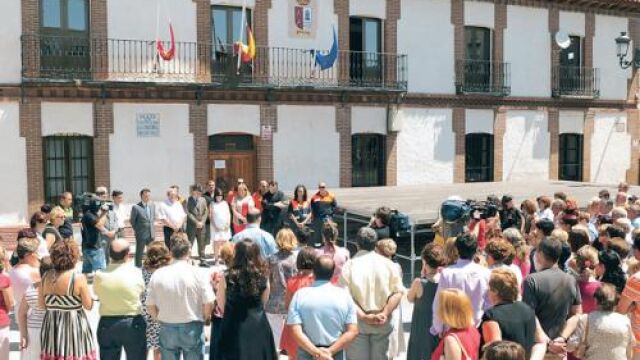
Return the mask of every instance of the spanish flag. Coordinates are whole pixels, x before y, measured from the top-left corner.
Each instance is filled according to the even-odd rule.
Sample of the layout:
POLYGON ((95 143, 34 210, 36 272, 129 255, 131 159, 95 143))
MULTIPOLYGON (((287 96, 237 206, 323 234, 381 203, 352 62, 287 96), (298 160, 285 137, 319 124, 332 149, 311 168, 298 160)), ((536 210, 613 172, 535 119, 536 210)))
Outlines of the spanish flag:
POLYGON ((242 63, 250 63, 255 57, 256 53, 256 49, 255 40, 251 28, 248 24, 246 28, 247 34, 247 45, 240 41, 236 42, 234 47, 235 53, 240 55, 240 60, 241 58, 242 63))

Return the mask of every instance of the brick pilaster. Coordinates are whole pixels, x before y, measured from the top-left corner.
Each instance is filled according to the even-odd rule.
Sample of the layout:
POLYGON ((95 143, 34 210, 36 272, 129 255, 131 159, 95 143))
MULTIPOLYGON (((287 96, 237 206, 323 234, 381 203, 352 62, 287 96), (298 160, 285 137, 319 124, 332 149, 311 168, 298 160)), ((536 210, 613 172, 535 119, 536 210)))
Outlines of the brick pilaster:
POLYGON ((193 137, 194 155, 194 177, 195 183, 201 184, 205 184, 209 178, 208 147, 208 121, 207 104, 189 104, 189 130, 193 137))
POLYGON ((386 186, 397 186, 397 139, 398 133, 389 131, 387 134, 385 141, 386 173, 385 179, 386 181, 386 186))
POLYGON ((591 182, 591 143, 594 130, 595 120, 595 109, 588 109, 586 112, 584 125, 583 138, 583 182, 591 182))
POLYGON ((344 104, 340 104, 335 107, 336 113, 336 130, 339 135, 339 139, 340 153, 339 157, 340 175, 339 174, 340 182, 340 187, 352 187, 352 148, 351 125, 351 106, 344 104))
POLYGON ((34 77, 38 77, 40 66, 40 44, 38 36, 40 24, 40 19, 39 1, 33 0, 23 0, 21 3, 21 17, 23 40, 22 39, 23 76, 31 78, 34 77))
POLYGON ((634 146, 634 142, 640 142, 640 110, 635 109, 627 111, 627 130, 630 136, 631 140, 630 153, 631 151, 631 160, 630 167, 627 171, 626 177, 626 181, 631 184, 640 184, 640 149, 638 146, 634 146))
POLYGON ((501 107, 495 110, 494 131, 494 181, 503 181, 503 168, 504 136, 506 129, 506 110, 501 107))
POLYGON ((388 0, 386 3, 386 18, 384 24, 384 47, 383 51, 387 54, 385 57, 386 66, 385 67, 385 83, 394 84, 397 79, 398 62, 398 58, 394 55, 397 54, 397 26, 401 13, 401 0, 388 0))
POLYGON ((271 6, 271 0, 255 0, 255 7, 253 13, 253 22, 257 51, 257 57, 261 57, 261 60, 255 63, 255 72, 258 77, 263 78, 267 77, 269 73, 269 51, 267 51, 268 41, 268 13, 271 6))
POLYGON ((94 181, 96 186, 103 186, 110 187, 110 154, 109 137, 114 131, 114 125, 113 104, 109 102, 104 103, 100 102, 96 102, 93 109, 94 127, 93 150, 94 154, 94 181))
POLYGON ((28 203, 28 212, 32 213, 39 210, 40 206, 45 202, 44 185, 43 152, 41 117, 41 104, 39 99, 30 99, 26 102, 21 102, 19 110, 20 128, 20 136, 25 138, 26 152, 28 203))
POLYGON ((91 56, 91 62, 93 74, 93 79, 98 80, 104 80, 108 78, 108 62, 109 57, 108 34, 108 21, 107 0, 90 0, 90 16, 91 56))
POLYGON ((344 55, 350 49, 349 38, 349 0, 333 0, 334 8, 334 12, 338 18, 338 39, 339 49, 343 55, 338 58, 338 79, 340 83, 346 83, 349 79, 349 57, 344 55))
MULTIPOLYGON (((498 3, 496 2, 494 6, 494 22, 493 61, 500 63, 504 63, 504 32, 507 27, 507 5, 503 2, 498 3)), ((494 71, 494 80, 497 84, 504 80, 504 74, 500 71, 494 71)))
POLYGON ((464 40, 464 0, 451 0, 451 22, 454 26, 454 46, 455 76, 456 83, 462 83, 463 72, 459 71, 461 68, 457 65, 460 61, 464 60, 465 56, 464 40))
MULTIPOLYGON (((640 98, 640 72, 638 69, 632 68, 633 73, 631 78, 628 82, 628 100, 634 101, 637 103, 640 98)), ((633 41, 633 44, 638 44, 638 41, 640 41, 640 18, 634 17, 629 18, 629 23, 628 27, 629 35, 633 41)))
POLYGON ((592 68, 594 66, 593 61, 593 56, 594 40, 596 28, 595 13, 591 12, 587 12, 585 15, 585 26, 584 51, 583 58, 584 56, 584 66, 588 68, 592 68))
MULTIPOLYGON (((560 27, 559 20, 559 10, 557 6, 551 5, 548 12, 548 25, 551 47, 550 57, 551 61, 550 84, 552 84, 552 88, 555 87, 555 75, 554 77, 555 70, 560 64, 560 58, 561 48, 556 44, 555 37, 556 33, 558 32, 560 27)), ((550 171, 550 179, 555 179, 551 175, 550 171)), ((557 179, 557 173, 556 176, 557 179)))
POLYGON ((550 141, 549 171, 549 180, 558 180, 559 174, 559 160, 558 156, 559 148, 559 110, 556 108, 548 108, 548 129, 550 141))
MULTIPOLYGON (((258 137, 257 144, 257 176, 258 180, 270 180, 274 178, 273 146, 273 136, 270 139, 266 140, 261 137, 258 137)), ((263 126, 271 126, 274 135, 277 131, 277 106, 272 104, 262 104, 260 107, 260 120, 261 130, 263 126)))
POLYGON ((466 113, 464 108, 454 108, 452 116, 452 128, 455 138, 455 147, 454 170, 454 183, 463 183, 466 181, 465 176, 465 142, 466 130, 466 113))
POLYGON ((196 4, 196 21, 197 52, 196 77, 196 81, 201 82, 211 82, 211 67, 212 49, 213 43, 211 37, 212 37, 211 8, 211 4, 210 0, 193 0, 196 4))

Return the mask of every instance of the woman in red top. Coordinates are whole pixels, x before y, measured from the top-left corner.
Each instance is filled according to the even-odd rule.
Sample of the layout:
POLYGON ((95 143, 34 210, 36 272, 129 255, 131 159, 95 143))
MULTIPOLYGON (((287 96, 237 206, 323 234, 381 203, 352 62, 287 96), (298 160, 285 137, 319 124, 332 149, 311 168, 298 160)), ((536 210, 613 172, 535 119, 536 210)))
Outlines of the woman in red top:
POLYGON ((238 185, 238 189, 236 194, 231 204, 233 218, 232 223, 234 234, 238 233, 245 229, 247 225, 246 217, 250 209, 255 208, 255 204, 247 186, 243 183, 238 185))
POLYGON ((474 325, 473 316, 473 311, 470 299, 464 292, 458 289, 443 289, 438 295, 438 305, 436 311, 436 315, 449 330, 442 334, 442 339, 432 355, 431 360, 439 360, 443 357, 448 360, 475 360, 479 358, 480 334, 474 325))
MULTIPOLYGON (((3 294, 0 297, 0 359, 8 359, 10 351, 10 319, 8 313, 13 308, 14 302, 10 279, 4 270, 7 265, 4 247, 0 246, 0 292, 3 294)), ((2 240, 0 236, 0 241, 2 240)))
MULTIPOLYGON (((285 303, 287 310, 295 293, 300 289, 312 285, 314 281, 313 267, 316 257, 316 253, 314 249, 310 247, 304 247, 299 253, 296 260, 296 265, 298 270, 298 274, 288 279, 285 299, 285 303)), ((281 335, 280 348, 287 353, 289 360, 295 360, 297 352, 297 344, 293 337, 289 326, 285 326, 281 335)))

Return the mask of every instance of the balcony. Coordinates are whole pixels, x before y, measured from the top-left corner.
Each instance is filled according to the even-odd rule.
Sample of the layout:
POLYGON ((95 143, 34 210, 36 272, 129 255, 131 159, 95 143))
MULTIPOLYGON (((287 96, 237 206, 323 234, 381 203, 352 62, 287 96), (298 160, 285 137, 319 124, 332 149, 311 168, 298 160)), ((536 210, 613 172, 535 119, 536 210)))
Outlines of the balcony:
POLYGON ((573 66, 555 66, 553 69, 553 75, 552 96, 557 97, 586 98, 589 99, 598 98, 600 93, 599 76, 599 69, 573 66))
POLYGON ((163 61, 157 54, 155 41, 77 38, 34 35, 22 35, 23 79, 35 81, 70 80, 88 80, 122 82, 183 83, 208 83, 225 87, 255 87, 286 88, 307 87, 312 88, 399 91, 407 91, 407 55, 340 51, 336 63, 332 68, 322 71, 315 64, 313 52, 309 50, 274 47, 257 47, 255 59, 249 64, 242 64, 238 69, 238 57, 233 55, 232 45, 177 42, 175 57, 170 61, 163 61))
POLYGON ((456 61, 456 90, 457 94, 483 94, 497 96, 508 96, 511 90, 510 81, 510 64, 495 61, 475 60, 467 59, 456 61))

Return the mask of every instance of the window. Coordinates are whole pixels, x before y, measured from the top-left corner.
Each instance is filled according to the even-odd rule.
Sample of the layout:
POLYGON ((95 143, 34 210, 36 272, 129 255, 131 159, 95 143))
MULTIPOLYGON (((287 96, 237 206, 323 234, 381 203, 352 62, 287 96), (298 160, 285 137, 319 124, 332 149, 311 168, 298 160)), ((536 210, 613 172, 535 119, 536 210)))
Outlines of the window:
POLYGON ((93 175, 93 153, 92 138, 83 136, 79 137, 71 136, 52 136, 43 138, 44 154, 44 172, 45 194, 46 200, 50 203, 57 203, 57 197, 61 192, 70 191, 75 195, 94 190, 93 175))
MULTIPOLYGON (((237 58, 233 54, 233 43, 240 40, 241 34, 244 43, 247 44, 246 26, 242 22, 242 7, 220 6, 212 6, 212 37, 214 45, 212 64, 214 75, 224 75, 223 80, 236 77, 237 69, 237 58)), ((251 75, 251 64, 241 64, 240 73, 243 75, 251 75)), ((246 8, 246 23, 252 24, 251 10, 246 8)))
POLYGON ((41 5, 40 70, 43 77, 60 78, 90 78, 90 65, 89 14, 88 0, 42 0, 41 5))
POLYGON ((566 133, 560 135, 559 152, 559 179, 569 181, 582 181, 583 146, 583 134, 566 133))
POLYGON ((385 181, 385 168, 384 164, 385 160, 385 139, 383 135, 373 134, 358 134, 352 136, 352 187, 383 186, 385 181))
POLYGON ((377 19, 353 17, 350 20, 350 75, 351 81, 357 83, 359 82, 364 85, 381 83, 381 68, 381 50, 382 46, 381 29, 381 21, 377 19))
POLYGON ((492 73, 491 54, 491 29, 480 27, 465 27, 465 51, 464 78, 465 88, 472 92, 489 92, 491 84, 492 73))
POLYGON ((570 93, 581 88, 583 84, 582 51, 582 39, 578 36, 570 36, 571 44, 565 49, 561 49, 560 54, 560 89, 565 93, 570 93))
POLYGON ((41 5, 41 26, 43 30, 48 33, 56 33, 57 35, 70 34, 76 36, 88 34, 88 23, 89 17, 87 0, 42 0, 41 5))
POLYGON ((494 150, 493 135, 484 133, 475 133, 471 134, 467 134, 465 140, 465 182, 489 182, 493 181, 493 175, 494 171, 493 166, 493 158, 494 150))

